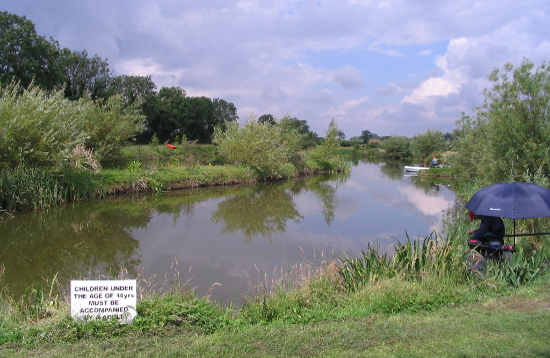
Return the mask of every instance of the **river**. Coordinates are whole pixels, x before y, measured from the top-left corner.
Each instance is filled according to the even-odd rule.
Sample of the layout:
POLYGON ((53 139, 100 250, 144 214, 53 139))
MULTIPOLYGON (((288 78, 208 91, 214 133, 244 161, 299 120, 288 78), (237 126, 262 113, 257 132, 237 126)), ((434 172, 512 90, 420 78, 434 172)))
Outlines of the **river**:
POLYGON ((139 287, 152 290, 176 281, 188 283, 199 296, 209 295, 213 300, 240 305, 246 292, 255 292, 269 285, 276 276, 292 274, 289 268, 321 265, 325 260, 344 254, 358 254, 371 243, 389 251, 393 242, 427 236, 439 230, 445 210, 453 205, 456 196, 450 188, 406 175, 398 165, 360 161, 353 164, 351 173, 344 175, 321 175, 275 183, 191 189, 159 194, 139 194, 74 204, 42 211, 22 213, 0 221, 0 261, 4 270, 0 282, 14 296, 20 295, 30 286, 42 285, 47 288, 52 281, 63 291, 67 291, 70 279, 92 279, 117 277, 137 278, 139 287))

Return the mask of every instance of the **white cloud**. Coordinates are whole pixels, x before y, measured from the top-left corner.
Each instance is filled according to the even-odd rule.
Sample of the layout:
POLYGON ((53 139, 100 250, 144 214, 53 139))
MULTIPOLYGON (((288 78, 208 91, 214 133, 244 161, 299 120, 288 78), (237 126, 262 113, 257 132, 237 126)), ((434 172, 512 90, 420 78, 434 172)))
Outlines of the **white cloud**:
POLYGON ((357 99, 350 100, 345 102, 341 105, 337 107, 329 109, 326 113, 327 116, 334 117, 342 119, 342 117, 348 117, 350 110, 357 107, 361 105, 369 100, 369 96, 364 96, 364 97, 357 99))
POLYGON ((364 82, 362 74, 357 70, 351 66, 348 65, 335 71, 334 76, 334 80, 339 83, 346 88, 354 88, 362 86, 364 82))
MULTIPOLYGON (((494 67, 501 68, 505 63, 510 61, 518 65, 523 57, 527 57, 536 60, 542 61, 538 49, 548 57, 550 53, 550 47, 545 35, 550 32, 550 26, 546 24, 545 29, 535 28, 537 24, 531 24, 526 17, 521 17, 512 21, 506 22, 492 31, 476 37, 463 37, 450 40, 446 53, 437 57, 436 64, 442 74, 438 76, 427 78, 401 100, 402 104, 410 103, 423 107, 423 113, 424 119, 427 123, 440 121, 445 115, 454 114, 457 119, 461 111, 470 111, 480 103, 482 89, 491 86, 486 77, 494 67), (478 94, 472 96, 472 91, 478 94)), ((543 16, 550 21, 550 14, 543 16)))
POLYGON ((427 98, 435 96, 445 96, 452 93, 456 93, 458 89, 456 84, 454 84, 443 78, 439 77, 437 78, 431 78, 423 82, 420 87, 414 90, 411 95, 405 97, 402 101, 403 103, 407 103, 419 104, 426 100, 427 98))

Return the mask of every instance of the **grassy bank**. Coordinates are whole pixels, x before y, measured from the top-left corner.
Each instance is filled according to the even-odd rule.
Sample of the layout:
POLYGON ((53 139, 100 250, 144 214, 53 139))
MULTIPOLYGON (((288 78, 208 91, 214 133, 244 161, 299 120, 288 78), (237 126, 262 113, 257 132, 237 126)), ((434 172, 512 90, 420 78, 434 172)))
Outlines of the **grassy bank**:
POLYGON ((541 286, 498 299, 490 298, 472 304, 442 308, 431 312, 388 315, 375 314, 367 316, 342 318, 306 324, 286 325, 260 325, 223 329, 208 335, 194 329, 171 326, 147 332, 138 332, 116 337, 82 339, 71 343, 47 340, 39 344, 30 344, 14 347, 0 346, 0 356, 10 357, 189 357, 421 357, 547 357, 550 353, 550 323, 548 286, 541 286))
MULTIPOLYGON (((212 145, 188 145, 173 151, 162 145, 152 146, 126 146, 119 168, 104 169, 96 173, 88 171, 69 169, 54 170, 49 168, 41 168, 26 166, 0 170, 0 209, 9 212, 33 210, 46 208, 56 205, 104 197, 110 195, 135 192, 159 192, 194 187, 251 183, 264 180, 258 172, 248 167, 224 163, 212 145)), ((329 171, 331 167, 336 171, 343 171, 347 170, 341 159, 336 158, 323 161, 305 160, 299 171, 293 172, 292 176, 310 175, 318 172, 329 171)))

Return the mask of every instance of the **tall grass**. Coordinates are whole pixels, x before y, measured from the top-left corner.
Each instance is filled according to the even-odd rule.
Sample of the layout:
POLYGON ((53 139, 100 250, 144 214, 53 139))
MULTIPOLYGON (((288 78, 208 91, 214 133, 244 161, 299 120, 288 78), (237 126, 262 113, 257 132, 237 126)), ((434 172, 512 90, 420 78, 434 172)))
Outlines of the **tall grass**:
POLYGON ((533 252, 526 250, 522 247, 519 247, 515 252, 513 258, 503 263, 489 262, 488 270, 490 275, 496 279, 506 283, 512 287, 516 288, 530 284, 539 277, 547 273, 550 267, 550 260, 544 249, 537 250, 533 252))
POLYGON ((394 246, 395 254, 385 252, 381 253, 377 247, 369 245, 366 251, 362 251, 361 255, 356 257, 345 256, 340 262, 340 277, 343 287, 349 291, 355 291, 382 278, 389 278, 400 277, 410 281, 421 281, 428 278, 444 278, 451 277, 459 279, 460 273, 464 271, 464 265, 462 261, 464 246, 459 243, 455 236, 451 236, 445 239, 436 237, 434 233, 423 239, 412 240, 407 236, 406 243, 395 242, 394 246))
POLYGON ((4 169, 0 171, 0 208, 9 211, 21 211, 47 208, 58 204, 84 200, 91 198, 97 195, 98 184, 93 173, 82 171, 66 170, 60 170, 56 171, 51 169, 25 166, 20 166, 12 169, 4 169))

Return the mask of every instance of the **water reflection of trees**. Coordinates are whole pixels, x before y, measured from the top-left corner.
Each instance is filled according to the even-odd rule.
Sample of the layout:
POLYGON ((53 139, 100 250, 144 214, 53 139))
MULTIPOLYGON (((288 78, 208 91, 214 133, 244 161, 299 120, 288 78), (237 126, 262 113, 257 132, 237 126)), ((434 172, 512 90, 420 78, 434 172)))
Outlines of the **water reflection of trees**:
POLYGON ((404 175, 403 168, 401 164, 395 162, 388 162, 390 163, 386 163, 379 165, 379 166, 381 173, 393 180, 402 180, 404 175))
POLYGON ((288 221, 299 222, 303 217, 296 208, 293 197, 303 192, 310 192, 319 200, 325 220, 329 224, 334 220, 337 203, 336 189, 338 184, 348 179, 350 175, 319 175, 311 178, 291 180, 282 184, 272 185, 264 185, 248 187, 240 193, 234 195, 219 204, 217 209, 212 215, 213 223, 224 223, 223 233, 241 231, 245 238, 245 242, 250 242, 254 236, 261 236, 270 240, 273 234, 285 232, 288 221), (329 184, 334 183, 336 187, 329 184))
POLYGON ((2 232, 0 258, 5 268, 4 280, 14 294, 21 294, 30 282, 39 282, 53 278, 56 274, 61 283, 100 268, 103 273, 117 274, 121 267, 125 267, 130 275, 135 275, 140 262, 140 257, 138 253, 139 242, 132 238, 129 229, 142 226, 150 220, 150 212, 143 210, 130 215, 124 210, 84 204, 18 215, 1 223, 0 228, 2 232))
POLYGON ((330 225, 334 219, 338 202, 337 197, 337 188, 339 184, 343 183, 349 179, 349 174, 347 173, 336 176, 332 175, 322 176, 317 176, 310 179, 305 183, 305 187, 309 191, 319 200, 326 223, 330 225), (331 183, 335 185, 334 187, 328 183, 331 183))
POLYGON ((248 187, 218 204, 217 210, 212 213, 212 221, 215 223, 224 223, 223 233, 241 231, 244 236, 246 242, 250 242, 253 237, 259 235, 270 239, 272 234, 285 231, 287 219, 296 222, 303 218, 296 209, 290 193, 285 190, 280 186, 268 185, 261 185, 248 187))

